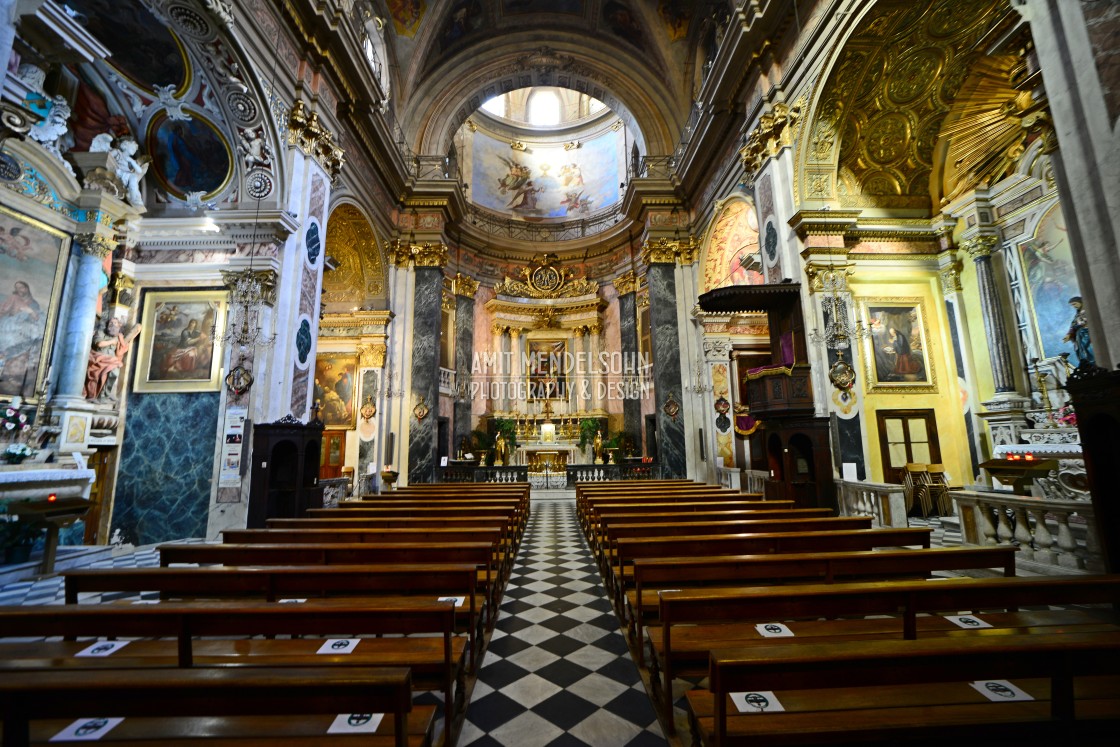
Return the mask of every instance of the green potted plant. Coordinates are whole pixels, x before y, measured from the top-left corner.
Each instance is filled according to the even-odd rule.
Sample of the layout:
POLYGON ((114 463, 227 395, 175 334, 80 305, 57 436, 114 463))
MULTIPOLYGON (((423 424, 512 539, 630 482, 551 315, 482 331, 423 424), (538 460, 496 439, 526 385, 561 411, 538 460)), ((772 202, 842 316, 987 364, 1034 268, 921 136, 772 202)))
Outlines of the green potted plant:
POLYGON ((592 418, 583 418, 579 424, 579 437, 578 446, 581 451, 585 449, 587 445, 593 442, 596 434, 600 427, 599 420, 592 418))
POLYGON ((34 541, 43 528, 35 526, 32 522, 20 520, 20 517, 11 515, 7 501, 0 504, 0 550, 2 550, 2 559, 4 565, 25 562, 29 559, 34 541))
POLYGON ((479 466, 487 466, 487 460, 492 453, 494 442, 494 437, 482 430, 472 430, 469 436, 472 452, 478 459, 479 466))

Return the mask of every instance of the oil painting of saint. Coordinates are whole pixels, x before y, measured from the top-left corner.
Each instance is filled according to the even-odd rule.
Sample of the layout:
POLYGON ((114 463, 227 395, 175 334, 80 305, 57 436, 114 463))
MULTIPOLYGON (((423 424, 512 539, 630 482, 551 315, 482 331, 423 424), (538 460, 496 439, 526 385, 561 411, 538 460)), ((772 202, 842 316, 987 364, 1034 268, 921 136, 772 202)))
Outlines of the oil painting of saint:
POLYGON ((213 391, 217 389, 221 363, 221 349, 214 337, 223 331, 223 304, 220 292, 149 292, 145 299, 142 332, 135 387, 136 391, 213 391))
POLYGON ((356 422, 355 401, 358 360, 354 354, 337 354, 321 353, 316 356, 315 366, 314 397, 320 408, 319 416, 326 427, 338 427, 353 428, 356 422))
POLYGON ((14 213, 0 209, 0 275, 4 280, 0 288, 0 395, 33 398, 37 390, 40 375, 44 373, 44 341, 49 338, 53 300, 60 283, 60 256, 64 235, 24 221, 14 213))
POLYGON ((912 385, 933 385, 920 300, 894 299, 883 302, 868 302, 865 307, 867 325, 870 331, 867 347, 870 371, 869 382, 873 387, 908 387, 912 385))

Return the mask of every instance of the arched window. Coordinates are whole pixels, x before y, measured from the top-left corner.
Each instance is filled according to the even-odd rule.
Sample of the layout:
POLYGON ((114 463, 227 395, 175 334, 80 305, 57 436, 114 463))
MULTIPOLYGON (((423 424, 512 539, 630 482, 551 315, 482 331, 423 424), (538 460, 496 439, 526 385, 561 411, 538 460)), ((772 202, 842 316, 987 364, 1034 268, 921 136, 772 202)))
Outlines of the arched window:
POLYGON ((507 117, 507 103, 508 97, 505 95, 499 95, 488 100, 482 105, 482 109, 493 115, 500 117, 507 117))
POLYGON ((547 126, 560 124, 561 118, 561 104, 559 96, 553 91, 535 91, 531 96, 528 103, 528 123, 534 126, 547 126))

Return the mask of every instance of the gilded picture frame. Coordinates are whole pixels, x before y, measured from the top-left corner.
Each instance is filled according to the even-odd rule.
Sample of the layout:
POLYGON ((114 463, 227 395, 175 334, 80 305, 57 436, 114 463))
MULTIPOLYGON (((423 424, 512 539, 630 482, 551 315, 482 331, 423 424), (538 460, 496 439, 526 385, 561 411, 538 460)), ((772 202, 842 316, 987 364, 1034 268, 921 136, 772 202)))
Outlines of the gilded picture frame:
POLYGON ((860 306, 863 324, 871 332, 864 342, 864 379, 867 392, 912 394, 937 392, 936 367, 931 358, 924 300, 920 298, 862 298, 860 306))
POLYGON ((0 285, 3 297, 0 301, 0 398, 7 400, 19 395, 26 403, 36 403, 48 371, 65 271, 72 241, 69 235, 46 224, 4 207, 0 207, 0 278, 11 284, 11 289, 0 285))
POLYGON ((219 391, 222 385, 223 347, 213 339, 224 332, 228 292, 221 290, 199 290, 153 291, 145 292, 142 303, 142 328, 134 378, 134 391, 138 393, 201 392, 219 391))
POLYGON ((337 428, 354 429, 356 425, 356 402, 359 359, 357 353, 339 353, 317 352, 314 370, 314 400, 320 404, 319 417, 327 428, 337 428))
POLYGON ((527 400, 566 400, 568 396, 568 386, 565 368, 567 357, 567 339, 561 338, 551 339, 531 339, 527 341, 526 356, 526 364, 527 400))

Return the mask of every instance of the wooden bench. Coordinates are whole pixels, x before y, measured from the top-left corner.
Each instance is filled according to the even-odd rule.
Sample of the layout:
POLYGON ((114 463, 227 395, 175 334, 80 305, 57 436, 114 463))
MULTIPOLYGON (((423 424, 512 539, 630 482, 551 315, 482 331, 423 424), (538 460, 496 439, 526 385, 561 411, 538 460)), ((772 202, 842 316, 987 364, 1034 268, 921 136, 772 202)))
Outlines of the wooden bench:
POLYGON ((881 547, 903 547, 910 546, 929 547, 931 531, 927 528, 903 528, 899 529, 875 529, 692 536, 659 538, 641 537, 620 539, 615 543, 616 561, 607 577, 610 590, 621 610, 626 589, 633 585, 633 561, 639 558, 652 558, 690 556, 779 554, 802 552, 827 552, 869 550, 881 547))
POLYGON ((720 501, 708 503, 668 503, 629 505, 610 504, 591 507, 589 523, 589 540, 598 542, 604 527, 616 523, 644 523, 686 521, 713 521, 755 518, 776 518, 817 517, 831 516, 835 513, 829 508, 794 509, 792 501, 770 502, 720 501))
POLYGON ((644 537, 667 538, 678 536, 717 535, 734 535, 768 533, 828 531, 872 529, 872 518, 868 516, 845 516, 843 517, 779 518, 708 522, 679 521, 667 523, 612 524, 606 528, 602 552, 604 560, 609 563, 614 558, 614 548, 620 540, 644 537))
POLYGON ((282 604, 222 602, 45 606, 0 608, 0 637, 59 636, 70 639, 58 642, 1 642, 0 670, 20 671, 62 667, 69 669, 95 668, 252 666, 257 667, 286 666, 409 667, 417 689, 442 691, 446 724, 452 724, 455 711, 463 709, 466 639, 453 633, 455 611, 453 602, 434 599, 369 603, 324 603, 282 604), (349 653, 320 655, 323 639, 246 639, 247 636, 332 636, 345 637, 420 634, 415 637, 364 637, 349 653), (74 657, 90 643, 77 641, 78 637, 143 638, 106 657, 74 657))
POLYGON ((174 564, 249 566, 332 565, 382 565, 444 563, 473 563, 478 569, 478 582, 486 594, 488 610, 495 612, 487 616, 487 626, 492 629, 501 597, 501 586, 494 567, 492 542, 457 542, 453 543, 399 543, 375 545, 364 543, 268 544, 200 544, 168 543, 157 546, 162 567, 174 564))
POLYGON ((400 503, 379 507, 363 502, 345 502, 334 508, 311 509, 307 510, 307 518, 419 518, 432 517, 455 518, 477 518, 484 521, 495 520, 505 520, 508 524, 515 543, 519 544, 523 536, 527 518, 517 510, 502 506, 482 507, 476 505, 454 506, 433 506, 429 504, 415 505, 400 503))
POLYGON ((990 568, 999 568, 1006 577, 1014 577, 1016 546, 994 547, 960 547, 913 550, 882 550, 824 553, 794 553, 774 555, 650 558, 636 559, 633 565, 634 588, 626 590, 626 618, 629 622, 631 635, 638 649, 639 666, 644 666, 645 628, 649 621, 658 619, 659 592, 667 590, 693 589, 702 592, 704 587, 740 585, 850 581, 861 579, 926 576, 938 571, 990 568))
POLYGON ((325 509, 335 513, 301 518, 272 518, 266 520, 265 529, 320 528, 410 529, 431 527, 448 529, 480 526, 495 527, 501 532, 504 544, 516 552, 520 539, 516 523, 510 516, 500 515, 489 517, 475 515, 449 516, 437 513, 427 516, 407 516, 393 515, 371 516, 357 515, 353 512, 342 512, 335 509, 325 509))
POLYGON ((676 676, 704 675, 710 650, 774 641, 760 633, 755 624, 800 620, 789 626, 795 635, 782 639, 792 646, 816 638, 860 638, 893 637, 914 639, 922 635, 966 634, 966 629, 932 613, 1005 609, 1010 613, 983 616, 983 621, 1009 632, 1052 626, 1088 625, 1117 629, 1114 610, 1102 614, 1069 612, 1014 613, 1022 606, 1085 604, 1105 604, 1120 608, 1120 575, 1108 576, 973 578, 909 581, 888 581, 745 588, 726 590, 665 591, 659 595, 659 624, 647 627, 651 648, 651 685, 661 694, 659 700, 672 722, 672 681, 676 676), (819 619, 855 617, 851 620, 819 619), (866 620, 866 615, 885 616, 866 620))
POLYGON ((161 600, 179 599, 258 598, 273 603, 285 598, 342 597, 350 602, 362 595, 396 598, 403 596, 430 598, 441 596, 463 596, 464 604, 455 608, 457 617, 465 619, 465 624, 456 628, 468 631, 471 670, 476 671, 483 634, 479 627, 486 604, 477 593, 477 567, 473 564, 396 564, 391 565, 319 566, 129 568, 72 570, 63 572, 66 604, 78 604, 81 594, 95 592, 158 592, 161 600))
POLYGON ((712 716, 698 718, 697 730, 702 744, 714 747, 854 743, 869 744, 1033 743, 1052 740, 1078 746, 1114 744, 1120 722, 1120 634, 1112 632, 988 637, 970 636, 913 641, 892 640, 814 643, 792 646, 762 646, 711 652, 710 691, 690 692, 689 703, 711 702, 712 716), (1009 680, 1036 699, 1032 701, 992 702, 969 682, 1009 680), (760 703, 759 692, 773 692, 785 712, 740 714, 728 696, 737 692, 756 694, 751 702, 760 703))
POLYGON ((140 739, 160 744, 181 739, 201 744, 261 744, 268 743, 336 745, 364 744, 373 747, 420 747, 429 741, 435 709, 429 706, 412 706, 410 672, 402 668, 313 667, 247 668, 28 671, 0 681, 0 716, 3 720, 3 745, 12 747, 47 743, 67 722, 40 723, 47 719, 125 718, 97 741, 137 743, 140 739), (339 713, 385 715, 374 734, 329 737, 326 731, 339 713))

